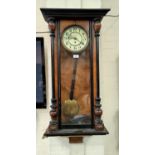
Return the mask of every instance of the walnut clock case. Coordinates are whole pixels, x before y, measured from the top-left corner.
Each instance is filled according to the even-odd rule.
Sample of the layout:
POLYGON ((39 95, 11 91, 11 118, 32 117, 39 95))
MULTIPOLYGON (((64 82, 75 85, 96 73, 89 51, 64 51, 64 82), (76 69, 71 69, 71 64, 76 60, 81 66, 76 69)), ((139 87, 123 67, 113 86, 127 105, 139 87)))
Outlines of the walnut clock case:
POLYGON ((47 129, 44 134, 45 137, 52 136, 71 136, 94 135, 104 135, 108 133, 101 118, 102 113, 101 106, 99 75, 99 40, 101 24, 101 20, 107 13, 111 9, 59 9, 41 8, 41 11, 45 20, 48 24, 50 32, 51 41, 52 77, 52 89, 51 110, 50 112, 51 120, 47 129))

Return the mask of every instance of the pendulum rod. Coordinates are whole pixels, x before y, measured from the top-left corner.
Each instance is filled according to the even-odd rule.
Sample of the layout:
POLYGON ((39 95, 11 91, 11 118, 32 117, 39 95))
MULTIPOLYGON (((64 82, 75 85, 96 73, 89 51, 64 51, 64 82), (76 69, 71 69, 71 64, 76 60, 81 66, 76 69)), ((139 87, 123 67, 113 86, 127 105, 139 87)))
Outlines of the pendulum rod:
POLYGON ((74 93, 75 83, 76 77, 77 65, 78 59, 76 58, 74 59, 73 60, 73 64, 74 62, 73 66, 72 79, 71 83, 70 92, 69 98, 72 100, 74 97, 74 93))

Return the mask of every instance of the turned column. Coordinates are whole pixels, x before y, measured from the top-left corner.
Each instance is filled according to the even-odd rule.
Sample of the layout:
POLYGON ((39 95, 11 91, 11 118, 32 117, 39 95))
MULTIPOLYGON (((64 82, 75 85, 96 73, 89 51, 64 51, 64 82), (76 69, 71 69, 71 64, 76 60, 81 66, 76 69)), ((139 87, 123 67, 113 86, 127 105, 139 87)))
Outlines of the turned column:
POLYGON ((48 23, 49 31, 50 29, 51 45, 51 65, 52 69, 51 67, 52 79, 52 92, 51 107, 50 105, 51 109, 50 113, 51 119, 49 127, 50 130, 57 130, 58 126, 57 108, 57 101, 55 95, 55 78, 54 74, 55 72, 54 57, 54 46, 55 30, 56 26, 54 20, 50 20, 48 23))
POLYGON ((99 40, 101 25, 100 21, 98 21, 96 20, 94 24, 95 37, 96 41, 96 74, 97 72, 96 77, 96 100, 94 113, 95 115, 95 129, 98 130, 102 130, 104 129, 104 125, 102 120, 101 119, 102 111, 100 101, 101 103, 100 93, 100 89, 99 85, 100 87, 99 70, 99 40))

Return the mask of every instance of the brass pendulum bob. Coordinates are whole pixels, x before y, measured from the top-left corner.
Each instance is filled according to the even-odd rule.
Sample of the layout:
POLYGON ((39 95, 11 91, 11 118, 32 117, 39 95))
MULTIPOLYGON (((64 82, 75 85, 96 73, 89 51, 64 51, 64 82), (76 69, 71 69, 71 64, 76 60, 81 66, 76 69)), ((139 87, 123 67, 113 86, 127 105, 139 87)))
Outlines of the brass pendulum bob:
POLYGON ((62 108, 63 114, 71 119, 76 115, 78 114, 79 110, 79 106, 77 102, 74 98, 74 91, 75 85, 76 75, 77 65, 78 59, 76 58, 73 60, 74 62, 72 77, 70 92, 69 99, 65 100, 64 104, 63 102, 63 106, 62 108))

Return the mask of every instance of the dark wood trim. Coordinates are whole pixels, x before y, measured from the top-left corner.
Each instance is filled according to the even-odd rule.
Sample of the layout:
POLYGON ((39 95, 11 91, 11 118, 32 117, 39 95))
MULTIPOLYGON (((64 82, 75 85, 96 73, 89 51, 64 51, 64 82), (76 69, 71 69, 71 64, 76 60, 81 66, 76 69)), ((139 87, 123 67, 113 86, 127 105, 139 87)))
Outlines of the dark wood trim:
POLYGON ((61 136, 79 136, 94 135, 105 135, 109 134, 109 133, 105 127, 104 129, 100 131, 96 131, 95 129, 63 129, 55 131, 51 131, 47 129, 45 133, 44 132, 44 137, 61 136))
POLYGON ((57 64, 58 68, 58 128, 61 129, 61 46, 60 31, 60 22, 58 19, 57 24, 57 31, 58 29, 57 34, 58 38, 57 36, 58 48, 58 61, 57 59, 58 65, 57 64))
POLYGON ((77 128, 78 129, 91 128, 91 124, 89 125, 61 125, 61 129, 73 129, 77 128))
POLYGON ((96 37, 96 64, 97 78, 97 82, 96 80, 97 88, 97 97, 100 97, 100 81, 99 68, 99 34, 97 34, 96 37))
POLYGON ((91 123, 91 128, 95 127, 94 126, 94 93, 93 78, 93 43, 92 28, 92 21, 89 21, 89 40, 90 38, 89 42, 90 40, 89 44, 89 48, 90 62, 90 81, 91 91, 90 89, 91 93, 90 91, 91 103, 91 118, 92 116, 91 123))
POLYGON ((94 27, 96 42, 96 73, 97 71, 96 75, 97 73, 96 77, 97 75, 96 82, 96 101, 94 115, 95 113, 95 129, 98 130, 104 130, 104 125, 102 120, 101 119, 102 111, 100 101, 101 103, 100 93, 100 89, 99 85, 100 87, 99 68, 99 38, 100 34, 101 24, 99 20, 97 20, 96 22, 95 20, 94 27))
POLYGON ((66 8, 68 9, 61 8, 63 9, 59 8, 42 8, 40 9, 43 15, 46 22, 48 22, 51 18, 64 19, 76 19, 74 18, 78 19, 83 20, 81 19, 85 20, 89 20, 97 18, 100 20, 102 20, 103 16, 105 16, 110 10, 109 8, 101 9, 75 9, 75 8, 73 9, 69 8, 71 9, 66 8))
POLYGON ((40 41, 41 45, 41 51, 42 65, 42 70, 43 84, 43 89, 44 95, 43 93, 44 99, 43 103, 42 101, 41 103, 36 101, 36 108, 38 109, 42 108, 46 108, 47 107, 46 102, 47 101, 46 98, 46 82, 45 67, 45 60, 44 45, 44 38, 42 37, 36 37, 36 41, 40 41))
POLYGON ((54 77, 55 71, 54 57, 54 42, 55 34, 55 30, 53 31, 52 29, 50 34, 51 40, 51 60, 52 74, 52 98, 55 98, 55 75, 54 77))
POLYGON ((55 75, 54 77, 55 71, 54 57, 55 59, 54 50, 55 47, 54 46, 55 33, 55 29, 56 27, 55 22, 54 20, 50 20, 48 24, 50 32, 51 42, 51 66, 52 82, 52 94, 51 105, 51 109, 50 113, 51 119, 50 123, 51 127, 51 130, 57 130, 58 126, 57 117, 58 116, 57 113, 57 106, 56 102, 57 102, 55 95, 55 75))

